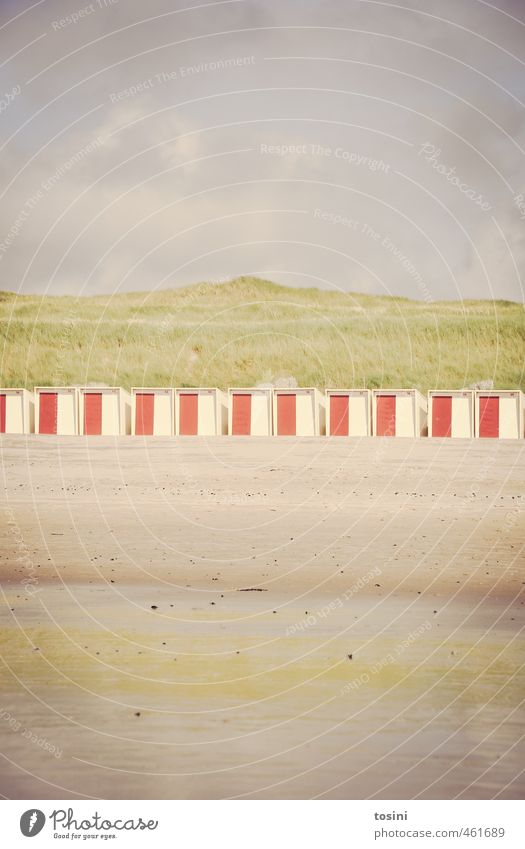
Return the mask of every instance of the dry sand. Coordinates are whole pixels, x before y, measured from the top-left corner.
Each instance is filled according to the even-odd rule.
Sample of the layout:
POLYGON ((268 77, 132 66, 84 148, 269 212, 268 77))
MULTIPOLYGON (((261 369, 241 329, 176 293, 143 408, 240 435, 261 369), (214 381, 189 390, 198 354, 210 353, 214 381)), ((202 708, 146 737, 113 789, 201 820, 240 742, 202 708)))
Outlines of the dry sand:
POLYGON ((523 798, 523 671, 525 442, 370 439, 216 439, 4 437, 0 443, 3 472, 0 560, 2 581, 0 726, 2 761, 0 793, 9 798, 465 798, 523 798))

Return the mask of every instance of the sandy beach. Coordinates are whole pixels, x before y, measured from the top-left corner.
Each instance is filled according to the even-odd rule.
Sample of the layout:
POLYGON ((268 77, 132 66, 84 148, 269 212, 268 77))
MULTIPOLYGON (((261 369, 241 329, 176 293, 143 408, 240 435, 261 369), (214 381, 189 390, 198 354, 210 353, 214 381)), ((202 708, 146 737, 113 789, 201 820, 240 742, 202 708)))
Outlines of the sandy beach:
POLYGON ((525 443, 499 440, 230 438, 30 437, 3 437, 0 443, 3 479, 0 530, 1 617, 0 792, 5 798, 522 798, 525 789, 524 758, 523 670, 525 443))

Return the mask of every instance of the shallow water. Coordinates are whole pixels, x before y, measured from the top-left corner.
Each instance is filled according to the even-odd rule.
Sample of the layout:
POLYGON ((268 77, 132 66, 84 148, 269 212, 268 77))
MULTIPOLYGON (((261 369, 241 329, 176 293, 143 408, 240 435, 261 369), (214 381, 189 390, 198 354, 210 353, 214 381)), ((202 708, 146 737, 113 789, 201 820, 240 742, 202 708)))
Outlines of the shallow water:
POLYGON ((115 797, 119 798, 236 797, 448 798, 521 797, 524 787, 516 777, 522 769, 524 750, 517 742, 525 729, 521 703, 525 686, 520 668, 523 651, 518 625, 524 607, 490 602, 439 604, 416 597, 378 598, 360 595, 337 605, 331 597, 310 595, 305 604, 271 592, 206 592, 131 585, 114 587, 44 587, 33 595, 7 590, 2 608, 1 749, 4 755, 0 792, 9 797, 115 797))
POLYGON ((166 439, 5 437, 1 441, 4 488, 0 498, 0 572, 4 594, 0 596, 0 753, 0 793, 13 798, 373 797, 384 798, 523 797, 523 658, 525 443, 494 440, 166 439), (239 592, 252 586, 265 592, 239 592))

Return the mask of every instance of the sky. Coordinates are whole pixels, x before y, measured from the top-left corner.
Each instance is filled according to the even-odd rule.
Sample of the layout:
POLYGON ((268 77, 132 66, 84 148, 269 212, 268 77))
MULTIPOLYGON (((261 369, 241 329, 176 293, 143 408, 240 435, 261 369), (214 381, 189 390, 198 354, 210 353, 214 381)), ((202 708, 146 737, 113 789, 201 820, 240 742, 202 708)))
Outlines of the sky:
POLYGON ((524 301, 525 217, 525 0, 295 0, 201 2, 158 0, 67 0, 0 0, 0 289, 24 293, 91 295, 163 289, 254 274, 286 285, 403 296, 428 301, 479 298, 524 301))

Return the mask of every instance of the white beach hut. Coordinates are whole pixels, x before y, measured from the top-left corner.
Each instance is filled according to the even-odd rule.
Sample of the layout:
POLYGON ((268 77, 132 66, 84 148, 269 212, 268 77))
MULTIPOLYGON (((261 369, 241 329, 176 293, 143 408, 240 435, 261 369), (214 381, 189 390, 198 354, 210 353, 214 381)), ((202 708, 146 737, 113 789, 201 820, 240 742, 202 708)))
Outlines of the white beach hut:
POLYGON ((430 390, 428 394, 428 436, 430 437, 472 438, 474 434, 474 392, 470 390, 430 390))
POLYGON ((154 435, 171 436, 175 434, 174 390, 170 388, 132 388, 132 435, 154 435))
POLYGON ((498 391, 476 391, 475 396, 476 411, 475 409, 476 436, 506 439, 522 438, 524 434, 524 397, 522 392, 518 390, 502 390, 498 391))
POLYGON ((35 432, 41 434, 78 435, 78 391, 76 387, 36 387, 34 391, 35 407, 35 432))
POLYGON ((331 436, 371 436, 371 391, 364 389, 354 389, 344 390, 326 389, 326 435, 331 436))
POLYGON ((229 390, 229 401, 228 405, 229 419, 228 434, 233 435, 272 436, 272 388, 235 388, 229 390))
POLYGON ((80 434, 85 435, 126 435, 131 433, 131 397, 127 391, 119 387, 81 387, 79 391, 79 412, 80 434))
POLYGON ((394 389, 374 390, 372 394, 372 407, 373 435, 378 436, 407 437, 418 437, 426 434, 427 426, 427 401, 417 389, 400 390, 394 389))
POLYGON ((228 409, 226 396, 222 391, 216 388, 177 388, 175 392, 175 435, 188 435, 211 436, 227 434, 228 428, 228 409))
POLYGON ((26 434, 34 432, 34 397, 32 392, 22 388, 6 388, 0 390, 0 434, 26 434))
POLYGON ((273 413, 274 435, 283 435, 306 436, 321 435, 325 433, 325 402, 324 395, 314 388, 295 388, 291 389, 273 389, 273 413))

